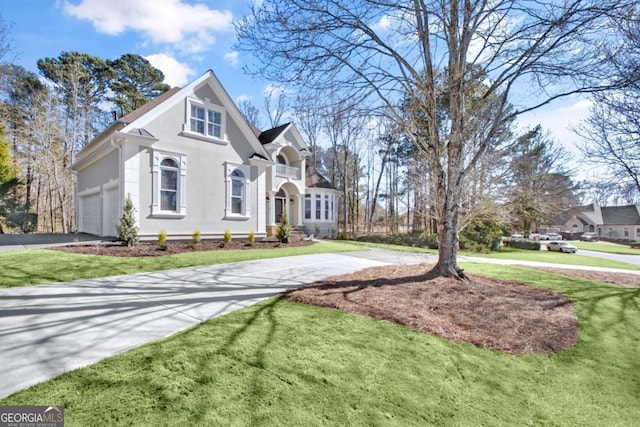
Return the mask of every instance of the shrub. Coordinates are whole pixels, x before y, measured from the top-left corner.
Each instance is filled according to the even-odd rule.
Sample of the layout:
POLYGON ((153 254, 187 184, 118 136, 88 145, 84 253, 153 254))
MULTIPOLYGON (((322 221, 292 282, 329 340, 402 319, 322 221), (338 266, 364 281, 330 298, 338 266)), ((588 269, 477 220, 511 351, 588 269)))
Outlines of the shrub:
POLYGON ((167 235, 166 231, 162 230, 161 230, 158 235, 158 244, 161 250, 167 250, 167 235))
POLYGON ((9 227, 19 229, 23 233, 30 233, 34 231, 36 227, 37 223, 37 214, 29 212, 14 212, 6 215, 6 222, 9 227))
POLYGON ((249 245, 253 246, 255 242, 255 233, 254 231, 250 231, 248 235, 248 241, 249 245))
POLYGON ((192 234, 192 242, 196 244, 201 242, 201 234, 200 230, 196 229, 192 234))
POLYGON ((225 230, 223 237, 224 244, 228 244, 231 243, 232 239, 232 234, 229 230, 225 230))
POLYGON ((525 239, 517 239, 510 241, 509 247, 510 246, 514 248, 532 250, 540 250, 541 246, 539 242, 525 239))
POLYGON ((488 252, 499 248, 499 240, 504 233, 503 226, 500 222, 492 219, 483 219, 481 220, 477 220, 468 225, 460 234, 461 249, 463 249, 463 238, 466 245, 465 250, 480 252, 488 252), (471 244, 472 241, 476 244, 471 244))
POLYGON ((123 210, 123 214, 120 220, 120 225, 117 226, 118 238, 126 245, 130 247, 134 246, 139 242, 138 227, 135 226, 135 220, 134 216, 135 208, 131 199, 130 194, 128 194, 124 202, 123 210))
POLYGON ((287 213, 283 212, 280 223, 276 232, 276 238, 282 243, 289 243, 292 234, 292 230, 290 225, 289 225, 287 213))

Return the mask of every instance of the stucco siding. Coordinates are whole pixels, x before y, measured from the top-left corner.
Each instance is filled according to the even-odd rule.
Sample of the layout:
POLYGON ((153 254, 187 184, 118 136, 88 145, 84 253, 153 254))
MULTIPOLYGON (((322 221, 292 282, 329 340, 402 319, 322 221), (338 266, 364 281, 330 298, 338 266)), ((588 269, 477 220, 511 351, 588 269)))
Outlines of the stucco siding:
MULTIPOLYGON (((226 229, 239 236, 245 236, 251 231, 261 234, 264 230, 257 218, 261 211, 259 204, 258 168, 252 167, 249 174, 248 197, 249 218, 225 218, 225 210, 227 201, 226 164, 247 165, 247 160, 253 153, 250 145, 236 124, 227 117, 226 124, 227 143, 206 141, 181 132, 185 123, 187 102, 178 104, 161 117, 147 125, 145 129, 159 139, 153 146, 144 150, 140 156, 140 235, 155 236, 163 229, 172 237, 188 237, 197 229, 205 236, 221 236, 226 229), (153 153, 182 155, 186 160, 185 190, 186 204, 186 214, 181 217, 166 217, 153 215, 151 207, 154 192, 159 190, 152 185, 153 153)), ((206 94, 214 103, 213 94, 199 90, 198 95, 206 94)))
POLYGON ((117 180, 119 175, 119 156, 118 151, 114 146, 114 150, 88 167, 77 172, 77 188, 79 192, 85 191, 92 188, 97 187, 114 180, 117 180))

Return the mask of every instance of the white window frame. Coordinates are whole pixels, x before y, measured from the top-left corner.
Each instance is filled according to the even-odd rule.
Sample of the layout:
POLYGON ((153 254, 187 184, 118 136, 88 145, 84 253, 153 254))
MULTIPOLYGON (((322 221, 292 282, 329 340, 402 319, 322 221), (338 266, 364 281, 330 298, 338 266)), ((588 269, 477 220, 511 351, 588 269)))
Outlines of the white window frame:
POLYGON ((187 97, 185 108, 185 121, 181 135, 216 143, 224 145, 228 144, 228 140, 226 130, 226 111, 222 106, 214 104, 208 99, 201 100, 201 99, 187 97), (200 108, 204 110, 204 118, 195 120, 202 120, 203 124, 203 132, 198 132, 191 129, 191 122, 192 118, 191 113, 192 107, 200 108), (209 130, 210 125, 219 126, 220 130, 220 136, 210 135, 209 130), (209 120, 210 114, 220 114, 220 124, 209 120))
POLYGON ((305 220, 309 220, 313 219, 312 216, 313 211, 312 210, 312 201, 311 194, 305 194, 304 199, 304 218, 305 220))
POLYGON ((182 217, 186 216, 186 182, 187 166, 186 155, 177 153, 154 150, 152 153, 152 194, 151 215, 155 217, 182 217), (172 160, 178 165, 177 178, 176 210, 163 210, 161 207, 161 162, 166 159, 172 160))
POLYGON ((225 185, 226 189, 225 206, 225 219, 245 220, 250 218, 251 190, 251 166, 249 165, 229 163, 225 163, 225 185), (240 171, 244 176, 243 181, 244 185, 242 191, 242 209, 240 213, 234 213, 232 201, 233 197, 233 182, 243 178, 232 176, 235 170, 240 171))

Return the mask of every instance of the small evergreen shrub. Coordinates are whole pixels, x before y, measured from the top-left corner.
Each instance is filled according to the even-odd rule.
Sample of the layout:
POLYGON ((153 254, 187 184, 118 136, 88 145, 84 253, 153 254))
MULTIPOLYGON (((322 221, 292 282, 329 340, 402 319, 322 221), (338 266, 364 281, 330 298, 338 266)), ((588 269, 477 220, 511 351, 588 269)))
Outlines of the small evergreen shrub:
POLYGON ((288 217, 286 212, 283 212, 280 223, 276 232, 276 238, 282 243, 289 243, 292 235, 292 229, 288 221, 288 217))
POLYGON ((228 244, 231 243, 232 239, 232 234, 229 230, 225 230, 223 237, 224 244, 228 244))
POLYGON ((167 250, 167 235, 166 231, 162 230, 161 230, 158 235, 158 244, 161 250, 167 250))
POLYGON ((123 214, 120 220, 120 224, 117 226, 118 238, 126 245, 130 247, 134 246, 139 242, 138 227, 135 226, 135 220, 134 216, 135 208, 131 199, 130 194, 128 194, 124 202, 123 210, 123 214))
POLYGON ((255 233, 254 231, 250 231, 248 235, 248 242, 250 246, 253 246, 255 242, 255 233))
POLYGON ((201 242, 201 234, 200 230, 196 229, 192 234, 192 243, 197 244, 201 242))

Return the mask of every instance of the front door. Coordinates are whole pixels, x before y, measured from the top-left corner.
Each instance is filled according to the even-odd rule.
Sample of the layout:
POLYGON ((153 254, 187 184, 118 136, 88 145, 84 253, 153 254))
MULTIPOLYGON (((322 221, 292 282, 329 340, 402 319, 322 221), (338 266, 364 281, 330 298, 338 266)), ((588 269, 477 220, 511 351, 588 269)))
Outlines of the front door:
POLYGON ((275 195, 275 221, 278 225, 281 221, 283 212, 285 211, 286 205, 286 194, 283 189, 279 189, 281 190, 275 195))

